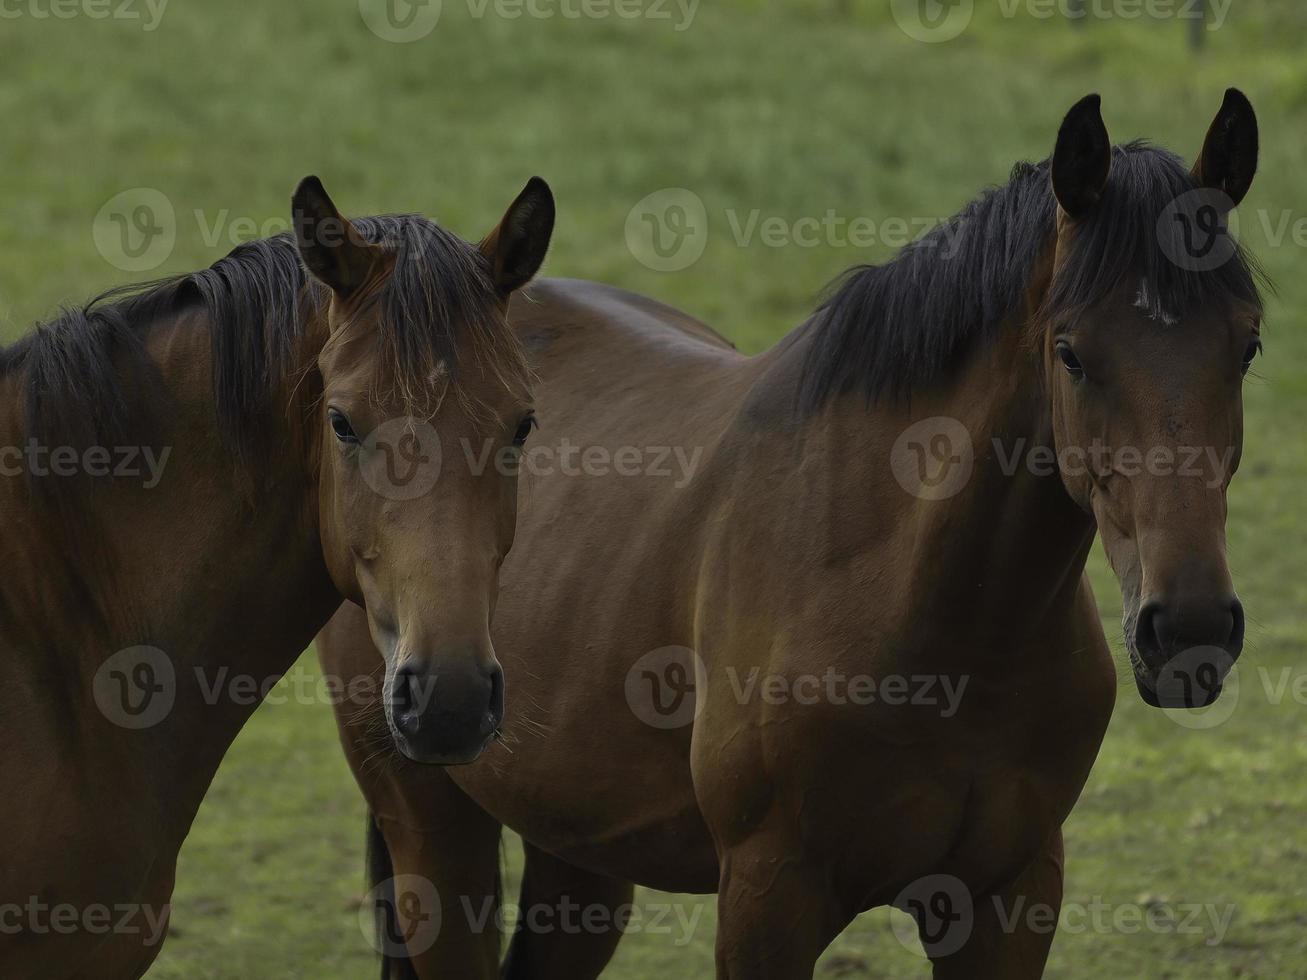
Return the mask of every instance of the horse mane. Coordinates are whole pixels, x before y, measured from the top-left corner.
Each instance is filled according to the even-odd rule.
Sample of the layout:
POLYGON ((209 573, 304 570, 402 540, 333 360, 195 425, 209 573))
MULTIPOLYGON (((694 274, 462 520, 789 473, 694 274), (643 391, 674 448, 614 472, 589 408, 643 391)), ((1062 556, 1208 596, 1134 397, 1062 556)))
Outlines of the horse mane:
MULTIPOLYGON (((1016 164, 1006 185, 990 189, 945 223, 903 249, 887 264, 856 266, 835 281, 808 325, 815 334, 807 351, 798 393, 800 408, 813 412, 837 394, 856 390, 871 405, 882 399, 897 400, 946 377, 975 347, 1021 311, 1035 266, 1053 242, 1057 210, 1050 179, 1050 160, 1016 164)), ((1260 308, 1259 284, 1267 280, 1254 260, 1237 244, 1233 256, 1214 270, 1194 271, 1172 261, 1162 247, 1157 223, 1180 195, 1198 189, 1186 165, 1169 151, 1138 141, 1114 148, 1108 183, 1097 206, 1077 229, 1066 261, 1051 285, 1038 316, 1062 323, 1129 285, 1140 290, 1149 314, 1161 319, 1210 304, 1223 308, 1241 302, 1260 308)))
MULTIPOLYGON (((305 273, 292 235, 287 233, 242 244, 207 269, 107 291, 80 308, 67 309, 0 352, 0 374, 24 370, 26 424, 31 436, 103 444, 123 437, 132 410, 121 377, 141 375, 147 367, 145 331, 162 318, 199 308, 210 323, 212 378, 220 435, 236 456, 245 457, 259 438, 276 394, 291 380, 297 344, 312 316, 323 311, 330 291, 305 273)), ((524 356, 499 307, 487 262, 478 249, 419 215, 387 215, 352 220, 365 239, 395 253, 393 273, 367 303, 376 305, 381 364, 393 372, 395 388, 405 395, 428 390, 436 373, 457 384, 458 364, 468 358, 499 368, 503 378, 528 376, 524 356)))

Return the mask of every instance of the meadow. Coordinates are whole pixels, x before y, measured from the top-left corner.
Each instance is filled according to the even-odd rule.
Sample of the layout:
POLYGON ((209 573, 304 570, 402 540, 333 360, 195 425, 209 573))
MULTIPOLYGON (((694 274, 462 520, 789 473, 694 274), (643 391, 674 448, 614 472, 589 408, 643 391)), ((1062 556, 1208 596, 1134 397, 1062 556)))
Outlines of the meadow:
MULTIPOLYGON (((156 11, 142 1, 74 5, 75 17, 51 17, 47 0, 22 0, 1 19, 0 325, 9 340, 58 308, 118 283, 203 267, 255 232, 286 228, 290 191, 302 175, 318 173, 346 212, 422 211, 471 240, 487 231, 529 175, 542 174, 555 188, 560 216, 545 273, 613 282, 693 312, 754 353, 804 319, 826 283, 849 265, 886 258, 899 238, 957 210, 984 187, 1004 180, 1014 161, 1048 156, 1063 111, 1085 93, 1099 90, 1114 140, 1144 136, 1191 156, 1229 84, 1250 95, 1262 123, 1261 173, 1240 210, 1240 234, 1277 285, 1265 327, 1266 354, 1248 383, 1245 462, 1231 492, 1229 557, 1249 618, 1249 643, 1219 717, 1166 714, 1144 706, 1127 680, 1097 766, 1066 831, 1068 915, 1049 962, 1050 978, 1307 977, 1307 667, 1300 656, 1307 641, 1307 452, 1302 431, 1307 402, 1307 200, 1300 181, 1307 170, 1307 9, 1288 0, 1241 0, 1194 53, 1176 17, 1097 16, 1079 28, 1023 4, 982 2, 956 39, 926 44, 903 31, 888 0, 710 0, 657 17, 565 16, 561 1, 514 18, 502 3, 446 0, 431 34, 411 43, 390 42, 374 31, 376 4, 179 0, 156 11), (701 256, 681 270, 661 271, 628 244, 628 215, 649 194, 671 188, 701 200, 708 225, 701 256), (103 210, 121 194, 146 189, 167 199, 174 241, 148 269, 105 246, 103 210), (746 234, 771 217, 791 229, 838 222, 871 219, 874 241, 821 230, 811 236, 746 234)), ((363 806, 342 758, 327 705, 281 698, 259 710, 226 759, 181 856, 172 933, 150 980, 371 976, 374 956, 361 927, 363 806)), ((643 908, 668 904, 693 925, 628 935, 606 976, 619 980, 711 977, 712 899, 640 894, 643 908)), ((821 977, 927 977, 929 967, 881 911, 864 915, 823 958, 821 977)), ((1091 566, 1106 630, 1123 662, 1117 586, 1096 552, 1091 566)), ((311 682, 317 663, 308 651, 294 673, 311 682)))

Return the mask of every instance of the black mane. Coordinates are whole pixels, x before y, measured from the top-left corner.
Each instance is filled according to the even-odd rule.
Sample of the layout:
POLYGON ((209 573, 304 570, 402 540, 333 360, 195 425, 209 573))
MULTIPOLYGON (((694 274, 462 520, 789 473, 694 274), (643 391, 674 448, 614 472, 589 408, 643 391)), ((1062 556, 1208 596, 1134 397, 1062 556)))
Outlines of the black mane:
MULTIPOLYGON (((885 265, 855 267, 839 279, 808 325, 815 332, 805 362, 799 393, 800 407, 814 411, 839 392, 858 391, 871 404, 882 398, 898 399, 945 376, 977 342, 993 335, 1000 325, 1020 311, 1035 264, 1053 242, 1057 209, 1046 162, 1017 164, 1007 184, 988 191, 945 224, 905 248, 885 265)), ((1193 271, 1171 261, 1159 242, 1158 221, 1179 196, 1197 188, 1187 168, 1174 154, 1141 141, 1115 147, 1108 184, 1098 205, 1077 231, 1068 259, 1051 286, 1040 315, 1053 320, 1072 317, 1128 285, 1146 283, 1151 312, 1181 314, 1208 303, 1224 307, 1239 302, 1260 306, 1258 283, 1265 280, 1252 258, 1239 247, 1230 259, 1211 271, 1193 271)))
MULTIPOLYGON (((298 341, 311 317, 323 309, 329 291, 305 273, 292 236, 284 234, 243 244, 205 270, 108 291, 80 308, 68 309, 0 352, 0 373, 24 370, 26 425, 31 436, 91 443, 120 438, 132 410, 122 380, 145 372, 144 340, 147 328, 162 318, 198 308, 210 322, 213 387, 220 432, 235 454, 244 455, 258 437, 277 393, 289 382, 298 341)), ((512 358, 508 373, 525 377, 525 362, 495 298, 487 262, 478 249, 418 215, 386 215, 353 220, 364 238, 396 252, 394 271, 372 301, 378 304, 377 332, 384 365, 395 372, 394 383, 403 392, 423 391, 442 364, 455 376, 460 357, 512 358)))

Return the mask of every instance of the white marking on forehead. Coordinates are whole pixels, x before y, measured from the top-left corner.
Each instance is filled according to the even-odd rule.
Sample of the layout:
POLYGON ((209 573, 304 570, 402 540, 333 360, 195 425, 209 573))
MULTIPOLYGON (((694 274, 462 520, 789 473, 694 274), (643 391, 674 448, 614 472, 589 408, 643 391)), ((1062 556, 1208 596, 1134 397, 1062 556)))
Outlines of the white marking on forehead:
POLYGON ((450 374, 448 365, 446 361, 442 359, 429 374, 427 379, 428 383, 431 387, 435 387, 448 380, 450 374))
POLYGON ((1162 323, 1167 326, 1171 326, 1179 322, 1179 318, 1163 309, 1160 303, 1160 299, 1152 294, 1147 279, 1141 279, 1139 290, 1133 305, 1142 311, 1151 319, 1162 323))

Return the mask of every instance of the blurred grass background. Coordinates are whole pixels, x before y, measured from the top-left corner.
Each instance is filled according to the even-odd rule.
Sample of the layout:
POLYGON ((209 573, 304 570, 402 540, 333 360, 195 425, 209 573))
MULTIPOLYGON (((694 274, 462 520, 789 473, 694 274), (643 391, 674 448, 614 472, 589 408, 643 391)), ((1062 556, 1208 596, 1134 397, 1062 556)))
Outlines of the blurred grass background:
MULTIPOLYGON (((1088 91, 1100 91, 1114 140, 1145 136, 1192 156, 1228 84, 1247 91, 1262 120, 1262 171, 1241 211, 1243 236, 1279 285, 1266 326, 1267 354, 1249 383, 1246 461, 1231 494, 1230 557, 1251 622, 1236 711, 1220 726, 1189 731, 1124 690, 1098 765, 1067 830, 1067 901, 1145 907, 1193 902, 1236 908, 1224 939, 1171 931, 1063 930, 1054 947, 1049 977, 1307 977, 1306 705, 1268 696, 1267 685, 1303 673, 1307 457, 1300 422, 1307 411, 1305 243, 1273 232, 1307 216, 1301 175, 1307 171, 1307 8, 1290 0, 1239 0, 1197 53, 1176 18, 1095 18, 1082 26, 981 0, 967 29, 948 43, 922 44, 898 29, 888 0, 703 0, 685 30, 673 5, 670 21, 476 16, 467 0, 446 0, 437 28, 416 44, 387 43, 370 31, 355 0, 316 3, 174 0, 148 33, 138 19, 37 18, 45 0, 26 0, 0 23, 0 117, 5 120, 0 188, 0 325, 9 339, 58 307, 129 278, 99 255, 90 228, 103 204, 127 188, 158 188, 177 211, 177 247, 152 275, 200 268, 232 247, 230 219, 284 222, 295 181, 316 172, 349 214, 419 209, 470 239, 486 232, 530 174, 545 175, 557 194, 560 217, 546 273, 614 282, 687 309, 721 329, 748 352, 766 347, 806 315, 823 285, 848 265, 886 257, 888 248, 740 246, 725 215, 926 218, 947 216, 1021 160, 1046 157, 1064 109, 1088 91), (622 232, 631 207, 664 187, 690 188, 706 204, 710 232, 703 258, 681 273, 655 273, 634 259, 622 232)), ((351 977, 373 974, 372 954, 358 925, 363 809, 338 749, 327 706, 286 704, 262 708, 227 758, 181 857, 172 936, 150 978, 351 977)), ((628 936, 607 975, 622 980, 712 976, 712 901, 693 899, 707 909, 686 947, 658 934, 628 936)), ((894 940, 884 911, 865 915, 822 960, 821 976, 926 977, 927 964, 894 940)), ((1097 554, 1092 568, 1108 635, 1120 651, 1117 588, 1097 554)))

